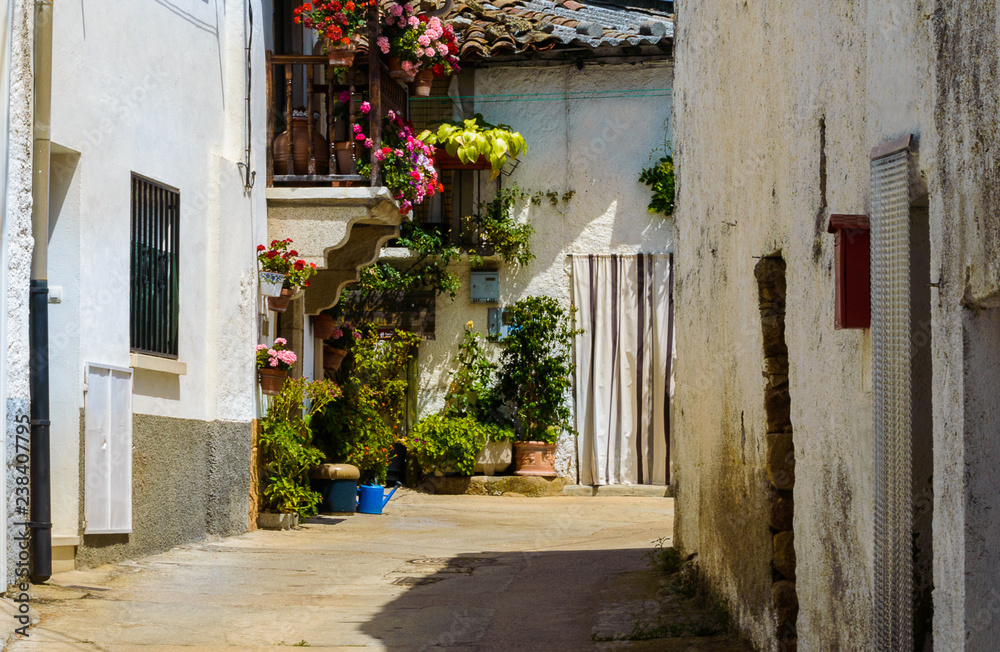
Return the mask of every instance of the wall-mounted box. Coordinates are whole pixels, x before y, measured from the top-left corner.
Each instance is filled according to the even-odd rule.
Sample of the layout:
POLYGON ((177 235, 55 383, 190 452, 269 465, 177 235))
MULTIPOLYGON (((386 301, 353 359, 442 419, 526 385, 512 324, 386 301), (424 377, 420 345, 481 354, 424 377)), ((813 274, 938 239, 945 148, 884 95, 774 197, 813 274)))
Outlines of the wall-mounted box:
POLYGON ((473 303, 488 304, 494 304, 499 303, 499 271, 495 270, 473 270, 470 274, 470 300, 473 303))
POLYGON ((831 214, 827 232, 835 234, 835 329, 848 329, 869 328, 871 321, 870 294, 870 227, 868 217, 864 215, 831 214))

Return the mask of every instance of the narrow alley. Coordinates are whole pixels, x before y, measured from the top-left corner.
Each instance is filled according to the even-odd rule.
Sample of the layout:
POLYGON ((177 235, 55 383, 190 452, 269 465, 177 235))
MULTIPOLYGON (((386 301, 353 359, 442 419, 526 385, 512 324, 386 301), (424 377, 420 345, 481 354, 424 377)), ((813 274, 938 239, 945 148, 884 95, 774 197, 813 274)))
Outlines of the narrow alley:
POLYGON ((318 517, 297 531, 262 531, 185 546, 140 560, 58 575, 46 586, 34 587, 34 607, 40 618, 29 638, 12 643, 8 650, 58 652, 64 650, 273 650, 276 646, 404 651, 415 650, 741 650, 725 636, 612 642, 656 623, 655 589, 651 601, 647 585, 657 582, 647 557, 653 541, 671 530, 674 499, 637 497, 552 498, 437 496, 408 492, 391 499, 384 516, 318 517))

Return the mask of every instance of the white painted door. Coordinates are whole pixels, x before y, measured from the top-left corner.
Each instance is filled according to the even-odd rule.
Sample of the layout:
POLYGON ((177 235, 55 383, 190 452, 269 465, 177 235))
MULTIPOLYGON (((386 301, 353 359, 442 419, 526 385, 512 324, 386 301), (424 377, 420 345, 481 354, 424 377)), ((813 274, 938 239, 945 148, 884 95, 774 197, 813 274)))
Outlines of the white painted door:
POLYGON ((132 371, 127 369, 90 364, 86 366, 85 423, 85 534, 131 533, 132 528, 132 371))

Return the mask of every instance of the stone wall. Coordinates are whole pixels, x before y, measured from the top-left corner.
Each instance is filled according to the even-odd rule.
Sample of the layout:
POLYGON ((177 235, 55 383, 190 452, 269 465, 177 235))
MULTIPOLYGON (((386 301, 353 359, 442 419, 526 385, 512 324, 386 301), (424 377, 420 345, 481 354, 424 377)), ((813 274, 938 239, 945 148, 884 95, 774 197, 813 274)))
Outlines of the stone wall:
MULTIPOLYGON (((86 487, 82 479, 80 489, 80 517, 82 542, 77 551, 76 568, 85 568, 159 552, 181 544, 199 540, 210 534, 225 536, 239 534, 248 531, 251 457, 251 423, 217 421, 207 422, 136 414, 133 420, 133 532, 126 535, 86 535, 83 520, 86 487)), ((83 431, 81 414, 81 461, 83 457, 83 431)), ((82 464, 79 473, 84 477, 82 464)))

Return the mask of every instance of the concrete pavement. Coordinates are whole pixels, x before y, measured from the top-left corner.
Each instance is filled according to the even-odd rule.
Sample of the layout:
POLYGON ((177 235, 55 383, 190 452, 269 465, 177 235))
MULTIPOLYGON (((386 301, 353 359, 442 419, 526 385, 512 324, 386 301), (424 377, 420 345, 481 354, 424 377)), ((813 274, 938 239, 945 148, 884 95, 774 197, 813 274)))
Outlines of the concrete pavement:
MULTIPOLYGON (((400 491, 381 516, 320 517, 293 532, 260 531, 237 537, 188 545, 133 562, 56 575, 48 586, 36 587, 32 608, 40 621, 30 629, 30 637, 11 643, 7 649, 21 651, 107 650, 274 650, 276 646, 387 650, 395 652, 442 649, 464 651, 641 649, 630 644, 594 643, 592 639, 603 610, 618 611, 630 598, 621 587, 623 577, 649 575, 645 555, 654 539, 670 534, 673 518, 672 498, 603 497, 558 497, 542 498, 429 495, 400 491)), ((659 646, 643 650, 689 649, 659 646)))

